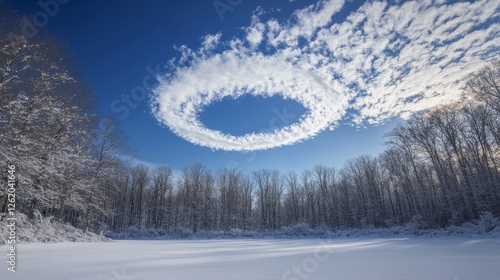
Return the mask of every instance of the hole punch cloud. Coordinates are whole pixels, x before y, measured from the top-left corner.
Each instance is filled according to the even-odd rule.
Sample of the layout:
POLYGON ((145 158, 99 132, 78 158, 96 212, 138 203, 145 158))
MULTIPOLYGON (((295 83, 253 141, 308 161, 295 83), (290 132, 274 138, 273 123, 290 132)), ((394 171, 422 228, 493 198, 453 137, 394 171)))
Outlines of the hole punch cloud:
POLYGON ((377 124, 394 117, 408 118, 414 113, 443 103, 460 99, 462 82, 468 74, 476 71, 498 56, 500 48, 499 3, 495 1, 454 2, 425 0, 390 4, 384 1, 369 1, 340 21, 335 16, 343 9, 347 9, 345 1, 323 1, 298 11, 285 23, 273 19, 263 20, 261 14, 253 16, 252 22, 240 36, 223 42, 221 34, 207 35, 198 51, 184 46, 180 47, 181 57, 171 62, 172 70, 167 76, 161 77, 159 85, 153 90, 151 107, 157 120, 168 127, 177 135, 197 145, 229 151, 248 151, 268 149, 297 143, 308 139, 329 128, 334 128, 341 119, 349 119, 354 124, 377 124), (199 113, 206 105, 226 97, 237 98, 245 94, 268 96, 278 94, 301 103, 307 111, 298 122, 269 133, 252 133, 241 136, 235 136, 208 128, 199 121, 199 113))
POLYGON ((331 86, 313 72, 296 67, 287 62, 270 57, 259 55, 244 58, 236 57, 230 53, 210 58, 188 68, 177 72, 174 80, 161 81, 157 89, 155 117, 160 121, 168 125, 175 133, 193 143, 215 149, 238 151, 261 150, 295 143, 313 136, 332 125, 341 118, 347 105, 347 99, 340 94, 332 94, 331 86), (210 103, 228 96, 238 98, 244 94, 250 94, 258 96, 271 96, 280 93, 284 99, 292 99, 302 104, 308 112, 296 123, 270 133, 252 133, 237 137, 206 128, 198 119, 200 110, 210 103), (166 92, 171 94, 160 94, 166 92))

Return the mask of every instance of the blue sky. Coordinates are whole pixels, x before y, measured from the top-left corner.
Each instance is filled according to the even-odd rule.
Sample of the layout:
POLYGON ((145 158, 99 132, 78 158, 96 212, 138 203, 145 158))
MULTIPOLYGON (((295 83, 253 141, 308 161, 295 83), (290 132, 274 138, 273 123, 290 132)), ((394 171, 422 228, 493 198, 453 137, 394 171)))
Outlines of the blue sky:
MULTIPOLYGON (((419 111, 461 98, 460 83, 466 75, 479 69, 498 55, 498 4, 493 1, 457 2, 435 1, 396 2, 360 1, 227 1, 60 1, 57 11, 48 17, 46 27, 68 45, 71 52, 75 54, 79 67, 93 86, 99 101, 99 112, 120 119, 137 162, 153 165, 166 165, 178 170, 195 163, 201 163, 213 170, 229 167, 250 171, 262 168, 299 171, 320 164, 340 167, 346 159, 366 154, 379 154, 383 149, 384 135, 401 120, 419 111)), ((25 14, 49 13, 35 1, 6 0, 8 4, 25 14)))

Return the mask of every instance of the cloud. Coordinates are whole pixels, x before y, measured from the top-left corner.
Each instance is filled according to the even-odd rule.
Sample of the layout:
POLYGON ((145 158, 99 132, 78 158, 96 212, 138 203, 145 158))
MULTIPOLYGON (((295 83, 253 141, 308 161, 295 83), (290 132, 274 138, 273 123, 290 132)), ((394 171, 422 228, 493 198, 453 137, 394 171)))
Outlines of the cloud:
POLYGON ((289 145, 311 138, 327 128, 332 128, 343 118, 351 120, 355 124, 377 124, 393 117, 407 118, 416 112, 428 109, 439 104, 460 99, 462 82, 471 73, 476 71, 498 56, 500 43, 499 6, 498 1, 450 2, 425 0, 390 4, 384 1, 369 1, 343 19, 338 12, 348 8, 344 1, 323 1, 295 12, 289 20, 281 23, 274 19, 261 20, 262 14, 254 15, 250 24, 241 36, 222 41, 221 34, 206 36, 203 44, 197 51, 184 46, 180 47, 181 57, 168 76, 162 78, 152 97, 152 109, 157 120, 178 135, 193 143, 215 149, 234 151, 260 150, 289 145), (268 96, 278 94, 302 103, 308 111, 297 123, 269 133, 253 133, 238 137, 206 128, 198 119, 199 112, 210 103, 228 96, 237 98, 245 94, 268 96))
POLYGON ((310 70, 302 69, 275 57, 268 57, 258 54, 246 57, 239 57, 230 51, 221 55, 217 55, 200 61, 188 68, 178 69, 174 80, 161 80, 156 98, 155 115, 160 121, 164 122, 177 134, 193 143, 219 149, 240 151, 245 150, 267 149, 283 145, 289 145, 313 136, 332 125, 341 118, 348 102, 341 94, 332 92, 332 87, 325 78, 310 70), (253 133, 239 137, 226 134, 206 128, 198 119, 199 111, 210 103, 228 96, 236 98, 244 94, 267 96, 279 94, 286 99, 293 99, 302 104, 309 112, 301 118, 300 122, 270 133, 253 133))
POLYGON ((142 160, 130 155, 127 155, 122 158, 128 163, 128 165, 133 168, 136 167, 140 165, 147 167, 150 171, 152 171, 159 168, 170 168, 172 171, 172 177, 174 182, 175 182, 181 179, 183 174, 182 170, 177 169, 173 169, 173 168, 167 165, 150 162, 142 160))
POLYGON ((160 164, 144 161, 132 156, 128 155, 127 155, 122 158, 129 166, 134 167, 139 166, 137 165, 142 165, 150 169, 153 169, 161 167, 162 165, 160 164))

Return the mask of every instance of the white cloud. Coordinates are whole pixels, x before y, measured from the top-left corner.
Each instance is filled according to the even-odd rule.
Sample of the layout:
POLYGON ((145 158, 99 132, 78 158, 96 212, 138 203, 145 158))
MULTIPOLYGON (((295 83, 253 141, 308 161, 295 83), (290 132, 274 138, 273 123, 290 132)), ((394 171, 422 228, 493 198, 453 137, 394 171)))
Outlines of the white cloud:
POLYGON ((141 160, 133 156, 128 155, 123 157, 123 160, 128 163, 129 166, 134 167, 141 165, 145 166, 150 169, 153 169, 158 168, 162 166, 161 164, 154 163, 141 160))
POLYGON ((319 73, 302 69, 275 57, 268 57, 261 55, 250 56, 242 58, 231 52, 227 52, 208 59, 197 62, 189 68, 178 69, 175 79, 160 81, 160 86, 156 89, 155 104, 155 115, 158 120, 168 125, 172 131, 193 143, 216 149, 243 151, 257 150, 292 144, 315 135, 321 131, 335 124, 342 116, 347 105, 347 99, 340 94, 332 91, 332 85, 319 73), (199 111, 210 103, 228 96, 236 98, 244 94, 268 96, 280 93, 284 98, 298 101, 308 110, 307 114, 301 118, 300 122, 271 133, 254 133, 239 137, 208 129, 198 120, 199 111))
POLYGON ((170 168, 172 171, 172 177, 174 182, 179 180, 182 178, 182 174, 183 174, 182 170, 177 169, 173 169, 173 168, 167 165, 156 163, 141 160, 133 156, 129 155, 128 156, 124 156, 123 159, 127 162, 129 166, 133 168, 138 166, 141 165, 146 167, 151 171, 152 171, 158 168, 170 168))
POLYGON ((221 33, 216 33, 218 34, 210 35, 206 35, 203 39, 201 50, 204 52, 206 52, 214 50, 219 43, 222 35, 221 33))
POLYGON ((265 28, 265 24, 261 23, 257 15, 253 15, 255 16, 252 16, 252 23, 250 27, 246 29, 247 34, 246 38, 252 48, 256 48, 262 41, 264 39, 263 37, 263 33, 265 28))
POLYGON ((225 44, 230 48, 215 54, 211 52, 220 41, 220 34, 207 37, 198 51, 182 47, 181 65, 154 90, 153 108, 156 118, 180 136, 194 143, 215 149, 232 150, 257 150, 289 145, 312 137, 345 117, 358 124, 380 123, 391 117, 407 118, 414 113, 461 97, 461 83, 467 75, 478 70, 500 54, 499 1, 484 1, 449 3, 445 1, 411 1, 391 5, 384 1, 371 1, 364 4, 341 22, 332 20, 344 7, 345 1, 333 0, 312 5, 295 13, 290 20, 281 23, 273 19, 263 22, 255 14, 250 26, 245 29, 244 39, 234 38, 225 44), (237 137, 208 129, 196 118, 203 107, 226 96, 237 97, 246 94, 270 96, 279 92, 288 98, 299 101, 309 110, 300 122, 271 133, 255 133, 237 137), (257 47, 266 48, 266 54, 260 53, 257 47), (346 116, 347 108, 353 114, 346 116))

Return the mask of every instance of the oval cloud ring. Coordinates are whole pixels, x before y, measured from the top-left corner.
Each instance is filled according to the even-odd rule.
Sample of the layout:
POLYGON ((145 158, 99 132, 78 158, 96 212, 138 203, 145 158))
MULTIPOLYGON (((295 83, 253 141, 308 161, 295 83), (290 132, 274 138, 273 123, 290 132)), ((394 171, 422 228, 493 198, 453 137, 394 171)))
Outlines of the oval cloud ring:
POLYGON ((193 143, 211 148, 232 151, 245 151, 260 150, 287 145, 312 137, 331 126, 343 116, 347 103, 347 99, 333 90, 331 85, 316 73, 301 69, 289 63, 260 55, 244 58, 225 53, 197 62, 190 67, 178 68, 173 78, 167 80, 163 79, 153 92, 152 104, 155 117, 178 135, 193 143), (226 97, 237 98, 245 94, 268 96, 279 94, 286 99, 292 99, 303 104, 307 111, 298 122, 269 133, 252 133, 241 136, 234 136, 210 129, 203 125, 198 119, 199 113, 206 105, 226 97))

